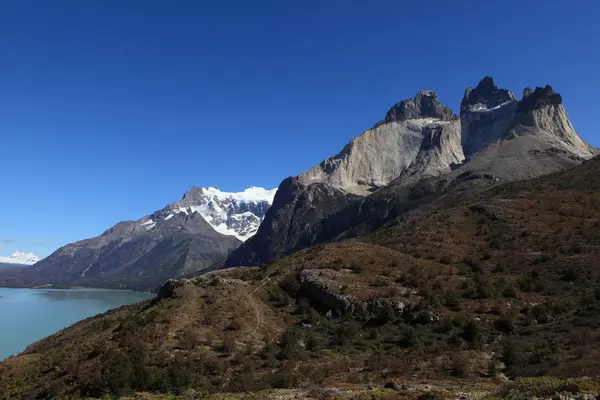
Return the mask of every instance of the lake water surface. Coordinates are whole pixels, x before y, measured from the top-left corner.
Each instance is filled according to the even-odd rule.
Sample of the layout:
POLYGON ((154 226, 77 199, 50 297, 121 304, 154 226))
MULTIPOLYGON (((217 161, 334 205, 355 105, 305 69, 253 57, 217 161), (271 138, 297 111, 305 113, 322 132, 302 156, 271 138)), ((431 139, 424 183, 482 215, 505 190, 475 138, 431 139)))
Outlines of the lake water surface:
POLYGON ((0 288, 0 360, 23 351, 30 344, 85 318, 101 313, 113 308, 152 298, 154 294, 128 291, 97 289, 22 289, 0 288))

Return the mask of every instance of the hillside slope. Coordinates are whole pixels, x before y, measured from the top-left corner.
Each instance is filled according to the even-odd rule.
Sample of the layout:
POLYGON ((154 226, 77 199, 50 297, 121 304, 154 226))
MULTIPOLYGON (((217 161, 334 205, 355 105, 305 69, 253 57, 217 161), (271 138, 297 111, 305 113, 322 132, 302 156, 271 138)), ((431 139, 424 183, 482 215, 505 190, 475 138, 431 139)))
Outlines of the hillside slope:
POLYGON ((407 224, 379 231, 363 238, 316 246, 257 268, 240 268, 218 271, 194 279, 166 282, 155 301, 121 308, 81 322, 31 346, 21 355, 5 360, 0 367, 0 396, 14 398, 118 395, 137 390, 179 393, 188 388, 212 391, 247 391, 270 387, 302 387, 338 385, 342 382, 367 383, 407 378, 490 377, 502 372, 510 377, 549 375, 568 377, 600 375, 600 233, 600 158, 596 157, 571 170, 521 182, 505 184, 465 199, 452 201, 426 217, 407 224))

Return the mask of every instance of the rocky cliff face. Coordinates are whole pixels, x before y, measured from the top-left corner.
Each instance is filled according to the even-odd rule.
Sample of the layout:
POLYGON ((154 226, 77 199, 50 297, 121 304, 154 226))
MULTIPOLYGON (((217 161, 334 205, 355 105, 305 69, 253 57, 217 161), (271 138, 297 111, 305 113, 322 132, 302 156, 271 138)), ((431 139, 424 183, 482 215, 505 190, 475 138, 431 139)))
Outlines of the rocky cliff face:
MULTIPOLYGON (((514 96, 505 89, 499 89, 493 84, 493 89, 486 91, 483 97, 477 98, 484 104, 496 104, 500 103, 501 107, 488 111, 469 111, 464 99, 461 114, 462 138, 465 153, 470 159, 464 166, 447 176, 456 188, 468 189, 479 183, 472 177, 481 176, 490 176, 494 178, 486 183, 502 182, 526 179, 570 168, 595 155, 597 151, 584 141, 575 131, 570 122, 563 106, 561 96, 553 91, 550 86, 533 90, 526 88, 520 101, 513 101, 514 96)), ((483 86, 489 89, 490 79, 486 78, 477 87, 483 86)), ((467 90, 465 99, 470 98, 467 90)))
POLYGON ((524 90, 523 99, 518 103, 512 127, 506 134, 507 139, 515 136, 532 135, 547 141, 549 145, 586 160, 597 154, 597 150, 584 141, 575 131, 562 104, 562 97, 554 91, 550 85, 543 87, 537 87, 533 92, 529 87, 524 90))
POLYGON ((386 226, 405 222, 429 212, 444 203, 505 182, 530 178, 570 168, 598 153, 577 135, 568 119, 560 96, 549 87, 525 90, 523 99, 518 101, 511 91, 497 87, 491 77, 486 77, 474 88, 466 89, 461 105, 460 120, 446 107, 441 104, 434 91, 422 91, 414 98, 400 102, 391 108, 384 119, 349 143, 341 152, 293 179, 295 189, 279 199, 267 215, 256 236, 232 253, 225 266, 248 265, 264 262, 273 257, 323 242, 365 234, 386 226), (320 184, 321 196, 316 204, 310 202, 311 185, 320 184), (336 204, 318 211, 320 204, 336 204), (305 201, 296 200, 306 194, 305 201))
POLYGON ((324 227, 316 228, 322 221, 328 221, 327 217, 338 214, 364 196, 388 184, 399 176, 408 181, 418 180, 421 176, 437 176, 448 172, 464 161, 460 141, 460 124, 457 116, 440 102, 435 91, 421 91, 413 98, 399 102, 390 109, 383 120, 351 141, 341 152, 298 176, 284 180, 279 188, 272 207, 268 212, 256 235, 229 256, 224 266, 250 265, 262 262, 290 251, 311 245, 317 236, 322 236, 324 227))
POLYGON ((268 211, 263 222, 255 235, 233 252, 226 260, 226 266, 245 265, 255 265, 287 252, 291 249, 310 245, 310 240, 305 242, 303 238, 318 221, 322 221, 329 215, 335 214, 346 208, 360 197, 349 193, 324 182, 316 182, 306 185, 300 182, 299 177, 289 177, 280 184, 271 207, 268 211))
POLYGON ((467 88, 461 103, 461 141, 465 156, 471 158, 505 133, 512 123, 517 105, 517 101, 513 93, 505 89, 497 88, 492 77, 486 77, 474 88, 467 88))
MULTIPOLYGON (((458 118, 452 111, 442 104, 435 91, 421 91, 414 98, 399 102, 390 109, 383 120, 351 141, 341 152, 298 176, 298 181, 305 185, 317 182, 325 182, 348 193, 366 195, 386 185, 407 169, 415 160, 419 154, 422 142, 431 134, 432 128, 444 125, 449 130, 458 130, 458 118)), ((463 155, 458 155, 448 160, 448 164, 463 161, 457 159, 463 155)), ((459 142, 455 147, 461 147, 459 142)), ((444 169, 448 166, 438 166, 444 169)))

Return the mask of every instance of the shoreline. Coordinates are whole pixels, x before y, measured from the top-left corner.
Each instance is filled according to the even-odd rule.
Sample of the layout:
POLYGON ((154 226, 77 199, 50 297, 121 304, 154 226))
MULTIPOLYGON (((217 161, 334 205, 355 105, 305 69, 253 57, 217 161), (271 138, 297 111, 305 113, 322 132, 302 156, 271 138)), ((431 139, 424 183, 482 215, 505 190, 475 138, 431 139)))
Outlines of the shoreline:
POLYGON ((45 284, 33 286, 8 286, 0 284, 0 289, 20 289, 43 290, 104 290, 119 291, 128 292, 147 293, 155 295, 159 292, 156 288, 155 291, 141 290, 122 288, 117 288, 98 286, 67 285, 53 284, 45 284))
POLYGON ((28 290, 37 290, 60 291, 64 290, 65 291, 69 290, 74 291, 108 291, 117 292, 140 293, 155 296, 157 295, 157 293, 148 291, 144 291, 131 289, 115 289, 103 287, 71 286, 73 287, 57 287, 54 285, 40 285, 42 286, 26 287, 0 286, 0 289, 28 290))

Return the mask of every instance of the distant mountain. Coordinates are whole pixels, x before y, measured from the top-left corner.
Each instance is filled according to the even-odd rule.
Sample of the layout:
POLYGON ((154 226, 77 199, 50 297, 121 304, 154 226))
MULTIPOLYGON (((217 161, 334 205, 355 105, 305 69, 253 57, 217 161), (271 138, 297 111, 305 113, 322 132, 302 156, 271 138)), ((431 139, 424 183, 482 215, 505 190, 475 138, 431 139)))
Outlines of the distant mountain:
POLYGON ((19 275, 0 276, 0 284, 13 286, 47 284, 103 286, 144 290, 153 290, 167 279, 195 273, 203 270, 224 259, 231 250, 237 247, 255 233, 271 203, 276 190, 253 187, 238 193, 227 193, 214 188, 194 188, 184 195, 182 199, 136 221, 120 222, 97 237, 83 240, 64 246, 33 266, 19 271, 19 275))
POLYGON ((41 259, 32 253, 18 252, 14 252, 10 257, 0 256, 0 263, 5 264, 28 265, 33 265, 41 259))
POLYGON ((268 190, 258 187, 252 187, 237 193, 223 192, 214 187, 202 188, 194 187, 185 194, 182 200, 167 206, 164 211, 168 212, 167 218, 178 213, 189 214, 196 212, 200 213, 211 226, 218 232, 224 235, 232 235, 241 241, 245 241, 255 234, 266 212, 272 203, 277 189, 268 190))
POLYGON ((298 176, 285 179, 280 186, 273 203, 256 235, 233 252, 223 264, 228 267, 259 264, 281 255, 320 243, 365 234, 385 226, 406 222, 416 214, 429 212, 440 205, 440 201, 468 195, 504 182, 522 180, 570 168, 599 153, 579 136, 568 119, 561 96, 550 87, 526 88, 520 101, 508 90, 497 87, 491 77, 485 77, 476 87, 465 89, 459 117, 440 102, 435 91, 420 91, 414 98, 401 101, 389 110, 384 120, 354 139, 337 154, 298 176))

